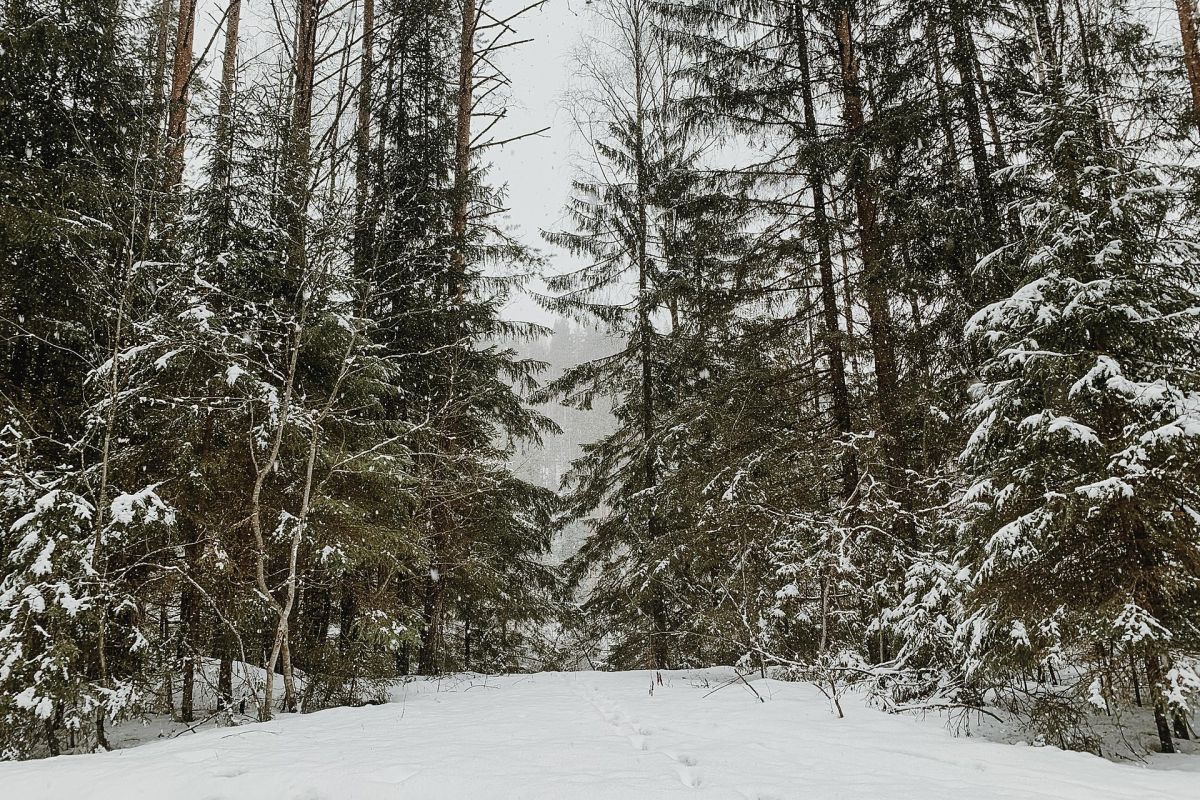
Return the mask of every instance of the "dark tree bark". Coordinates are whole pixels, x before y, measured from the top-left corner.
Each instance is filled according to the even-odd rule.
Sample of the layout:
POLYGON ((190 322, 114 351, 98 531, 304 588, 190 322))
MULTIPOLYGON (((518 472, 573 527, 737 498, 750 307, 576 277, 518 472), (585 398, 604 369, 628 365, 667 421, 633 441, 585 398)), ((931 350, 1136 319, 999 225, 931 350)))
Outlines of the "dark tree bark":
POLYGON ((1141 693, 1140 682, 1134 654, 1130 651, 1129 656, 1129 663, 1132 682, 1133 686, 1136 706, 1140 708, 1143 704, 1141 693))
POLYGON ((195 623, 198 609, 194 590, 190 583, 185 583, 180 596, 180 624, 178 634, 178 649, 181 677, 180 720, 185 723, 194 721, 195 653, 193 644, 195 623))
POLYGON ((353 581, 348 577, 343 580, 339 613, 339 625, 338 648, 342 654, 348 653, 353 639, 353 631, 358 610, 358 602, 353 581))
POLYGON ((1173 740, 1170 719, 1165 696, 1166 680, 1163 670, 1161 659, 1157 653, 1148 653, 1145 658, 1145 666, 1149 689, 1152 696, 1155 722, 1160 744, 1160 752, 1169 754, 1176 752, 1173 740))
POLYGON ((927 37, 930 43, 935 89, 938 103, 939 121, 947 148, 948 160, 952 168, 957 170, 960 162, 956 138, 953 128, 953 118, 949 103, 948 92, 946 87, 941 45, 941 33, 935 17, 931 10, 927 18, 927 37))
POLYGON ((986 236, 994 236, 999 230, 998 226, 999 216, 991 173, 993 169, 985 146, 982 115, 979 103, 976 81, 974 42, 970 30, 969 7, 960 0, 953 0, 950 5, 950 24, 953 41, 952 56, 955 68, 960 78, 960 93, 967 130, 975 181, 984 224, 982 230, 986 236))
POLYGON ((369 203, 371 139, 371 121, 373 94, 374 62, 374 35, 375 15, 374 0, 363 0, 362 48, 358 94, 355 148, 355 228, 354 251, 356 269, 360 277, 365 275, 370 268, 374 222, 369 213, 369 203))
MULTIPOLYGON (((830 228, 824 191, 827 176, 820 155, 809 164, 809 179, 813 200, 813 217, 821 286, 821 298, 824 335, 829 363, 832 398, 831 411, 836 431, 843 437, 852 432, 853 428, 842 341, 843 337, 839 327, 839 313, 833 263, 830 228)), ((819 135, 817 125, 808 46, 808 34, 805 17, 807 11, 802 2, 797 2, 795 12, 797 58, 800 71, 801 87, 806 135, 811 142, 816 142, 819 135)), ((858 480, 858 467, 854 452, 848 449, 841 464, 841 496, 843 500, 852 496, 858 480)))
POLYGON ((224 653, 220 656, 219 665, 217 691, 217 698, 218 710, 228 710, 232 708, 233 700, 232 677, 232 669, 233 659, 229 654, 224 653))
POLYGON ((850 8, 844 4, 837 14, 836 33, 839 50, 843 115, 852 152, 847 174, 847 179, 854 199, 863 272, 863 286, 870 326, 870 338, 875 367, 878 427, 885 437, 884 452, 888 470, 887 481, 904 496, 903 484, 907 461, 903 439, 904 423, 899 398, 899 382, 893 321, 884 272, 882 243, 878 227, 877 191, 871 181, 869 152, 863 138, 865 123, 858 61, 853 38, 850 8))
POLYGON ((476 58, 475 39, 477 24, 477 9, 476 0, 463 0, 458 76, 453 193, 454 199, 451 226, 454 248, 452 254, 452 277, 456 299, 461 300, 465 288, 466 252, 470 194, 470 172, 475 63, 476 58))
POLYGON ((297 285, 291 287, 298 292, 307 264, 307 212, 311 198, 309 183, 310 175, 311 128, 317 29, 318 18, 314 0, 300 0, 298 5, 292 78, 292 105, 288 144, 283 157, 282 193, 281 214, 288 237, 287 256, 290 274, 297 285))
POLYGON ((421 645, 418 656, 418 675, 435 675, 440 673, 440 651, 441 647, 445 599, 444 575, 427 577, 423 610, 424 625, 421 638, 421 645))

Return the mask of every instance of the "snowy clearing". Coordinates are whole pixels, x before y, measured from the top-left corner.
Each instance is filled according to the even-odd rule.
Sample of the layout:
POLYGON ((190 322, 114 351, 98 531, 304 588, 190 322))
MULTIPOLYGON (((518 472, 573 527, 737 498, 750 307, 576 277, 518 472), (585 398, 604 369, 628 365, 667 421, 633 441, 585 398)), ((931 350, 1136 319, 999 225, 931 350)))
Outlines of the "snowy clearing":
POLYGON ((1071 800, 1196 798, 1200 766, 1194 756, 1156 757, 1151 768, 1113 763, 1085 754, 994 743, 951 735, 938 720, 889 715, 852 701, 845 702, 846 720, 833 716, 825 699, 812 685, 763 680, 753 682, 765 703, 739 684, 712 692, 730 674, 729 670, 665 673, 666 683, 649 695, 652 672, 566 673, 460 677, 410 683, 397 688, 393 703, 361 708, 341 708, 235 728, 215 728, 112 753, 0 764, 0 793, 7 800, 241 799, 322 800, 533 798, 615 799, 668 797, 833 800, 837 798, 1071 800))

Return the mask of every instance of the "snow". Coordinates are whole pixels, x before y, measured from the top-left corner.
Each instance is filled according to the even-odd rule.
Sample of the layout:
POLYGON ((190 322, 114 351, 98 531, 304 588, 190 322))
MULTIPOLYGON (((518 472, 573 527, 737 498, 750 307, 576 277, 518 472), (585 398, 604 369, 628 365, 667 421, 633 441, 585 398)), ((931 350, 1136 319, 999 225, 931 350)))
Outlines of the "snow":
POLYGON ((86 797, 90 800, 125 800, 129 798, 299 800, 551 798, 631 800, 674 797, 832 800, 836 798, 1070 800, 1196 796, 1195 756, 1152 757, 1153 769, 1048 747, 1023 747, 952 735, 938 716, 889 715, 844 697, 845 719, 837 719, 818 690, 809 684, 754 680, 763 703, 741 683, 719 688, 731 674, 728 670, 664 673, 664 685, 654 685, 652 672, 465 676, 407 683, 395 689, 392 703, 360 708, 341 708, 232 728, 213 728, 113 753, 0 764, 2 796, 32 800, 86 797))

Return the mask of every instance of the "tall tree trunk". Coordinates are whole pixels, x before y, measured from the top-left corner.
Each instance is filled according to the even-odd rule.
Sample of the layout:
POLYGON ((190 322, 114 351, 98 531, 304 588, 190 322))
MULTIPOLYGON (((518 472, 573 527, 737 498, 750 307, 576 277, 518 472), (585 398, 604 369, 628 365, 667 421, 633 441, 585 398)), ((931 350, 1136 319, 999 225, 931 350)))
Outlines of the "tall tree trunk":
MULTIPOLYGON (((174 673, 173 663, 167 658, 165 665, 163 679, 163 704, 168 715, 174 716, 174 693, 173 689, 174 673)), ((159 632, 160 640, 164 642, 170 641, 169 605, 169 595, 159 607, 159 632)))
POLYGON ((233 141, 234 137, 232 116, 237 70, 241 0, 229 0, 226 15, 226 28, 215 131, 215 143, 212 161, 212 182, 221 199, 221 219, 214 222, 218 241, 213 242, 215 251, 223 250, 232 216, 232 195, 230 183, 232 175, 233 141))
MULTIPOLYGON (((289 420, 295 389, 297 368, 306 318, 306 304, 302 301, 299 318, 294 322, 289 343, 289 360, 278 411, 279 419, 266 457, 256 470, 255 481, 251 492, 249 521, 255 544, 255 579, 259 594, 282 621, 282 628, 286 635, 286 616, 282 612, 282 606, 272 593, 266 579, 267 550, 262 521, 262 496, 267 478, 273 473, 280 454, 284 432, 289 420)), ((264 692, 259 709, 260 720, 265 721, 272 718, 275 668, 281 644, 277 636, 268 658, 264 658, 265 679, 264 692)))
POLYGON ((1200 125, 1200 52, 1197 41, 1197 29, 1196 8, 1194 0, 1176 0, 1176 7, 1180 30, 1186 71, 1191 91, 1192 113, 1196 122, 1200 125))
MULTIPOLYGON (((819 154, 809 165, 809 179, 813 200, 814 229, 818 252, 824 336, 829 364, 832 396, 831 412, 837 433, 844 437, 852 432, 853 427, 846 373, 833 264, 830 228, 826 207, 824 188, 827 177, 822 159, 824 155, 819 154)), ((808 38, 805 17, 807 10, 802 2, 797 2, 795 11, 797 31, 796 43, 798 63, 800 71, 806 136, 814 145, 819 139, 809 59, 808 38)), ((853 494, 858 478, 857 461, 853 449, 847 449, 841 464, 841 497, 844 501, 853 494)))
MULTIPOLYGON (((643 39, 645 32, 644 8, 637 2, 630 5, 629 31, 631 54, 634 70, 634 134, 636 228, 634 235, 634 258, 638 283, 637 312, 637 332, 640 355, 640 432, 642 451, 642 486, 646 504, 646 544, 650 546, 661 537, 661 522, 656 512, 654 491, 657 486, 657 452, 654 427, 655 419, 654 364, 655 341, 652 318, 649 243, 649 228, 650 182, 646 150, 648 115, 646 61, 648 49, 643 39)), ((668 666, 667 626, 665 603, 661 586, 656 578, 649 587, 648 610, 651 622, 649 642, 649 660, 651 668, 662 669, 668 666)))
POLYGON ((348 653, 353 639, 353 628, 357 614, 358 605, 354 582, 348 574, 343 578, 339 612, 339 625, 338 648, 343 655, 348 653))
POLYGON ((311 128, 317 29, 318 18, 314 0, 299 0, 298 4, 292 77, 292 105, 287 144, 283 154, 280 213, 288 240, 285 252, 289 276, 288 289, 294 293, 298 304, 307 270, 307 213, 311 199, 310 174, 311 128))
POLYGON ((307 302, 303 291, 307 270, 307 212, 309 201, 309 168, 312 100, 314 79, 317 14, 314 0, 299 0, 292 71, 293 83, 292 111, 283 166, 281 215, 288 238, 285 252, 297 313, 291 327, 289 359, 279 411, 279 420, 268 457, 258 469, 251 499, 251 523, 257 549, 256 580, 260 594, 270 602, 277 619, 276 629, 265 668, 266 676, 260 718, 266 720, 272 717, 275 669, 281 656, 284 660, 285 703, 294 703, 295 695, 290 667, 289 622, 295 595, 295 573, 302 525, 297 524, 289 554, 289 575, 284 603, 279 601, 271 594, 265 579, 266 547, 262 530, 261 499, 264 484, 278 459, 295 389, 297 367, 307 313, 307 302))
POLYGON ((935 89, 938 103, 939 121, 947 148, 948 162, 956 173, 958 171, 960 159, 953 127, 953 118, 950 108, 948 94, 945 84, 945 73, 943 65, 941 43, 941 33, 935 17, 931 10, 927 17, 927 37, 930 43, 935 89))
MULTIPOLYGON (((194 722, 194 709, 197 647, 201 610, 197 591, 191 580, 184 580, 180 592, 180 617, 177 635, 177 656, 181 674, 180 721, 187 723, 194 722)), ((181 528, 184 538, 182 545, 184 575, 193 576, 197 574, 202 547, 200 529, 193 520, 185 516, 181 528)), ((211 427, 213 418, 210 413, 199 451, 201 464, 205 461, 209 447, 211 427)))
POLYGON ((195 598, 190 584, 185 584, 180 599, 181 617, 185 617, 189 620, 181 623, 179 631, 178 651, 181 674, 180 721, 187 723, 194 722, 195 655, 192 646, 192 627, 191 620, 194 616, 195 606, 195 598))
POLYGON ((196 8, 195 0, 180 0, 178 22, 175 41, 174 62, 168 109, 167 142, 167 162, 164 188, 168 191, 176 189, 181 184, 184 167, 184 156, 189 98, 189 85, 193 67, 194 40, 196 8))
MULTIPOLYGON (((471 186, 470 176, 476 53, 475 43, 478 21, 476 0, 464 0, 461 18, 456 96, 454 154, 451 219, 452 248, 448 292, 459 312, 467 292, 468 234, 471 186)), ((450 508, 444 508, 431 515, 433 557, 430 574, 426 580, 424 604, 424 625, 418 657, 418 673, 435 674, 441 670, 446 608, 446 585, 452 543, 454 514, 450 508)), ((442 447, 442 456, 451 460, 457 449, 457 431, 461 424, 456 412, 451 412, 447 425, 449 433, 442 447)), ((453 336, 457 341, 466 335, 461 314, 453 315, 453 336)), ((455 387, 452 380, 448 390, 448 401, 453 402, 455 387)), ((450 357, 458 358, 456 350, 450 357)))
POLYGON ((971 50, 974 54, 974 68, 981 101, 988 124, 996 165, 1001 168, 1008 164, 1006 152, 988 85, 978 53, 978 48, 973 45, 971 50))
POLYGON ((156 159, 159 153, 160 140, 164 132, 163 125, 166 118, 164 114, 166 97, 164 97, 167 58, 170 41, 171 15, 174 8, 173 0, 162 0, 156 12, 156 23, 153 49, 154 81, 151 94, 159 114, 158 121, 151 129, 149 147, 149 151, 156 159))
POLYGON ((362 48, 358 94, 355 148, 355 226, 354 255, 357 272, 360 278, 366 275, 371 261, 373 225, 368 213, 370 174, 371 124, 374 60, 374 0, 363 0, 362 48))
POLYGON ((863 272, 863 284, 868 314, 872 352, 875 364, 878 426, 885 438, 884 451, 888 474, 887 481, 902 499, 907 494, 904 490, 906 460, 903 439, 904 423, 899 400, 899 381, 892 316, 884 272, 882 243, 878 228, 877 194, 870 175, 870 156, 862 139, 865 123, 859 75, 859 65, 854 45, 849 5, 844 5, 838 13, 836 34, 839 47, 843 113, 852 150, 847 177, 854 199, 863 272))
POLYGON ((953 41, 952 56, 955 68, 960 78, 960 94, 963 106, 975 181, 979 197, 983 225, 981 230, 985 237, 994 237, 999 231, 998 226, 999 216, 991 173, 992 168, 985 144, 982 115, 979 104, 976 82, 974 43, 970 30, 969 10, 963 0, 953 0, 950 4, 950 24, 953 41))
POLYGON ((477 11, 476 0, 463 0, 459 57, 454 164, 452 227, 453 246, 452 257, 452 280, 454 284, 454 296, 460 303, 466 288, 465 275, 469 208, 470 204, 470 173, 472 126, 474 95, 475 37, 477 26, 477 11))
MULTIPOLYGON (((94 515, 91 566, 101 582, 106 581, 108 569, 108 553, 106 547, 106 527, 109 523, 112 455, 117 433, 117 412, 120 393, 121 361, 119 357, 125 344, 125 328, 128 322, 133 278, 134 243, 136 239, 136 226, 139 214, 134 213, 127 240, 119 298, 109 352, 111 368, 107 371, 105 416, 100 456, 100 473, 94 515)), ((111 678, 107 656, 108 606, 102 604, 98 620, 96 648, 98 679, 102 686, 109 687, 111 678)), ((107 708, 102 704, 95 709, 95 727, 97 746, 106 751, 109 747, 106 732, 107 708)))

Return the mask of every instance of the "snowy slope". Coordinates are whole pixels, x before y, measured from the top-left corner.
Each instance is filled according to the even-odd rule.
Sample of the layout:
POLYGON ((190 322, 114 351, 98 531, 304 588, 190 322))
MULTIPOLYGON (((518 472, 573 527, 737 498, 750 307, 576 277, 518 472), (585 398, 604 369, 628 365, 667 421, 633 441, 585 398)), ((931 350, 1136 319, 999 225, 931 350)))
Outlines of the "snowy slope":
POLYGON ((550 673, 521 676, 460 678, 408 684, 386 705, 289 717, 267 724, 205 730, 185 737, 105 754, 0 764, 0 796, 7 800, 86 798, 90 800, 211 800, 233 798, 296 800, 552 798, 629 800, 672 797, 831 800, 838 798, 1068 800, 1200 798, 1200 777, 1192 756, 1155 764, 1182 769, 1155 769, 1115 764, 1090 755, 956 738, 935 721, 888 715, 847 701, 845 720, 833 717, 824 698, 812 686, 764 680, 754 683, 765 703, 737 684, 710 694, 722 674, 711 670, 705 675, 674 673, 650 696, 651 673, 550 673))

